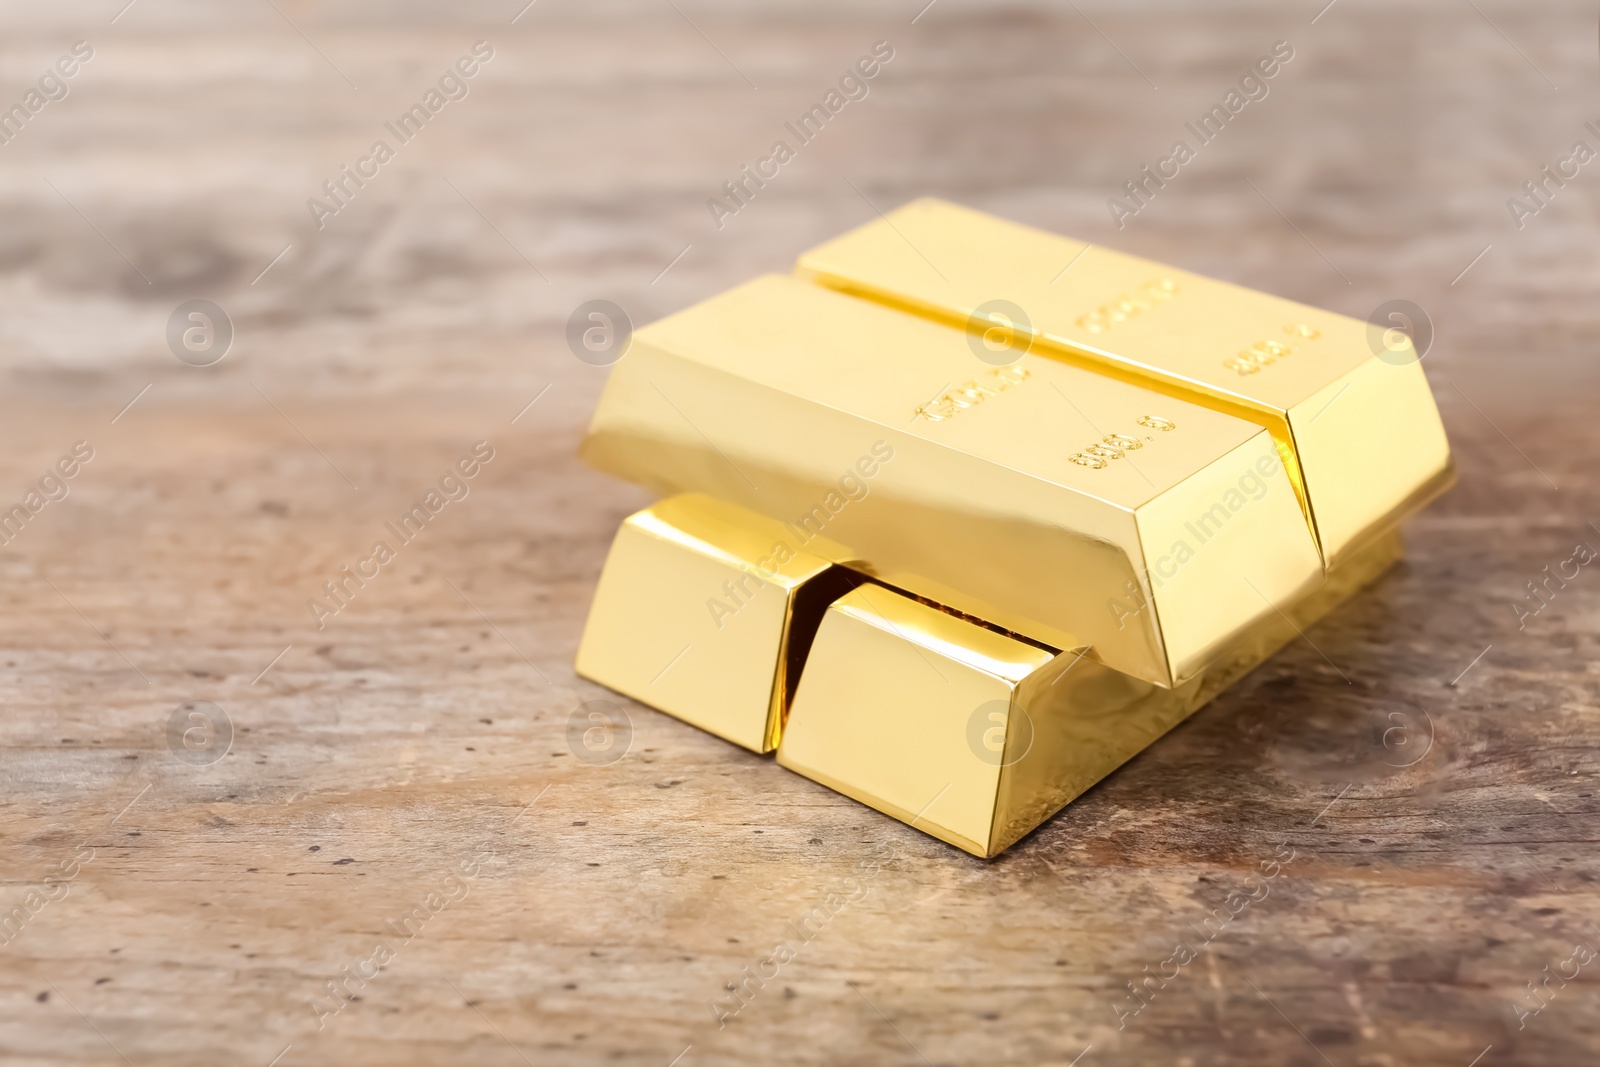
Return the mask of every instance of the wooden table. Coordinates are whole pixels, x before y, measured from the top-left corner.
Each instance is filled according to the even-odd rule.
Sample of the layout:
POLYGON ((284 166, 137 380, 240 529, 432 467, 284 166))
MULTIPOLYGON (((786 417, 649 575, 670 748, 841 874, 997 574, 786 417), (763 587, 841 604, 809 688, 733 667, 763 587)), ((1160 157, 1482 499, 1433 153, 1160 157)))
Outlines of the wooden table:
POLYGON ((14 101, 81 38, 95 54, 0 154, 2 500, 16 502, 81 440, 94 454, 2 551, 5 714, 0 724, 0 1062, 20 1064, 878 1064, 1576 1065, 1600 1050, 1600 961, 1583 964, 1534 1015, 1527 988, 1600 939, 1595 786, 1600 578, 1587 566, 1519 628, 1525 585, 1600 537, 1596 487, 1596 181, 1591 163, 1517 230, 1505 202, 1599 120, 1593 5, 1489 3, 1321 3, 1019 6, 918 2, 707 4, 469 2, 397 15, 387 4, 72 1, 3 15, 0 98, 14 101), (604 375, 567 351, 566 317, 583 299, 616 299, 640 324, 791 260, 802 248, 926 193, 1363 317, 1389 298, 1426 307, 1437 337, 1426 361, 1457 453, 1460 486, 1411 526, 1409 562, 995 862, 980 862, 676 721, 624 701, 630 747, 604 766, 574 758, 568 722, 600 690, 571 671, 584 611, 612 531, 646 497, 578 466, 573 452, 604 375), (881 39, 896 55, 858 100, 719 231, 704 203, 881 39), (1296 53, 1257 100, 1119 232, 1105 202, 1281 39, 1296 53), (333 617, 306 607, 478 440, 495 449, 480 475, 333 617), (481 38, 495 49, 467 86, 317 230, 307 205, 481 38), (163 334, 175 307, 194 298, 220 303, 237 331, 225 360, 202 368, 175 360, 163 334), (726 998, 781 942, 796 953, 741 1003, 726 998), (836 908, 807 940, 794 926, 832 897, 836 908))

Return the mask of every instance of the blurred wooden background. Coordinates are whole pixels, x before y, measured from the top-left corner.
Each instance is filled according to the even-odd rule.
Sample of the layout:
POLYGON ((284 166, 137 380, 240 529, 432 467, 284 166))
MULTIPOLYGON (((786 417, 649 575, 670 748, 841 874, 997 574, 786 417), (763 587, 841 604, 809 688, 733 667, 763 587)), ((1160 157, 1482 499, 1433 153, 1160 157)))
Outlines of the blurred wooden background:
POLYGON ((1600 961, 1519 1005, 1582 944, 1600 949, 1595 787, 1600 580, 1586 568, 1520 630, 1513 602, 1596 531, 1596 162, 1517 230, 1505 201, 1600 122, 1594 5, 1455 0, 1001 4, 970 2, 488 2, 72 0, 0 13, 0 103, 9 108, 79 39, 95 54, 0 152, 0 501, 10 508, 80 439, 95 456, 1 553, 0 1062, 20 1064, 809 1064, 1576 1064, 1600 1049, 1600 961), (891 206, 928 193, 1364 318, 1387 299, 1416 301, 1434 322, 1428 367, 1457 452, 1461 485, 1411 527, 1409 562, 1324 625, 1303 644, 1288 650, 996 862, 982 864, 766 762, 633 704, 627 755, 602 767, 574 759, 567 724, 580 703, 606 695, 570 669, 586 605, 612 531, 644 497, 576 465, 572 453, 605 373, 572 357, 562 331, 580 301, 611 298, 641 324, 746 279, 891 206), (1296 56, 1235 122, 1119 233, 1104 203, 1281 39, 1296 56), (319 631, 305 605, 480 438, 497 456, 433 525, 319 631), (719 231, 704 203, 881 39, 896 50, 881 76, 719 231), (480 39, 494 59, 320 231, 304 205, 480 39), (708 1007, 871 855, 896 855, 723 1029, 708 1007), (1156 970, 1283 843, 1296 859, 1135 1017, 1124 985, 1156 970), (450 883, 463 887, 337 1015, 312 1007, 408 912, 450 883), (169 315, 191 298, 218 302, 237 330, 227 358, 207 368, 179 363, 164 340, 169 315), (205 766, 176 758, 168 720, 185 701, 213 701, 233 724, 228 754, 205 766))

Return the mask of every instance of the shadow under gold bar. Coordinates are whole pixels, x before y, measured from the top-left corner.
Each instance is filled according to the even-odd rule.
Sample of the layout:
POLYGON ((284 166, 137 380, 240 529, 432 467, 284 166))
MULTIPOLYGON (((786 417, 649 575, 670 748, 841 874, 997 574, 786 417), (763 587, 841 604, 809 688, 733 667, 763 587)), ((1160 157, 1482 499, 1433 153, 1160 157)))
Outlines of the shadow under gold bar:
POLYGON ((1233 415, 1031 353, 1004 367, 985 362, 961 332, 789 277, 768 275, 638 331, 609 379, 581 451, 591 464, 665 494, 700 492, 735 503, 784 525, 771 554, 805 552, 1060 650, 1091 645, 1093 657, 1121 673, 1167 688, 1202 675, 1246 633, 1322 582, 1322 562, 1269 432, 1233 415), (931 400, 955 391, 966 401, 938 420, 919 414, 931 400), (1072 457, 1090 447, 1116 458, 1086 466, 1072 457))
POLYGON ((960 327, 988 332, 996 322, 1034 341, 1032 349, 1263 425, 1277 441, 1326 565, 1332 566, 1448 488, 1454 474, 1445 434, 1415 350, 1403 332, 1386 331, 1376 346, 1368 323, 1019 225, 942 201, 923 198, 800 256, 796 273, 820 284, 960 327))

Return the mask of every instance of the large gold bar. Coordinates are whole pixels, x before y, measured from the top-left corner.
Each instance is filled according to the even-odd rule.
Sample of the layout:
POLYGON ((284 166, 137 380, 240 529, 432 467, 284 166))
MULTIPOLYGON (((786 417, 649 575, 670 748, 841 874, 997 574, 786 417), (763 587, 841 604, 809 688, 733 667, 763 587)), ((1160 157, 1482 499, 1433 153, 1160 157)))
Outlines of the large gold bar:
POLYGON ((1324 557, 1330 567, 1447 488, 1453 476, 1447 441, 1416 353, 1402 333, 1390 332, 1378 347, 1368 323, 1016 224, 938 200, 924 198, 800 256, 798 273, 818 283, 966 329, 1007 323, 1036 343, 1031 348, 1267 427, 1278 443, 1324 557))
POLYGON ((1259 424, 1032 353, 1005 367, 981 361, 961 332, 798 280, 768 275, 636 332, 629 352, 612 373, 581 452, 590 463, 664 493, 704 492, 787 524, 792 546, 1056 648, 1091 646, 1094 658, 1126 674, 1169 688, 1197 675, 1252 626, 1321 581, 1320 558, 1271 436, 1259 424))

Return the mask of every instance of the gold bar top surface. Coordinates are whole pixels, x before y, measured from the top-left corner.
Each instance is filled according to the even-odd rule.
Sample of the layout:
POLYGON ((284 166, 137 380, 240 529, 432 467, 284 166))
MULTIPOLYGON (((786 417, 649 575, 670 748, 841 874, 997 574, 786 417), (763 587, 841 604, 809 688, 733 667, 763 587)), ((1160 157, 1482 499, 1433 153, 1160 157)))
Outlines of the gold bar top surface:
POLYGON ((942 201, 924 198, 801 255, 797 273, 815 282, 967 329, 986 326, 999 305, 1010 305, 1002 314, 1036 342, 1032 351, 1047 352, 1255 422, 1272 431, 1283 451, 1324 558, 1330 565, 1445 489, 1452 478, 1448 444, 1423 372, 1410 342, 1375 353, 1366 322, 1019 225, 942 201))

